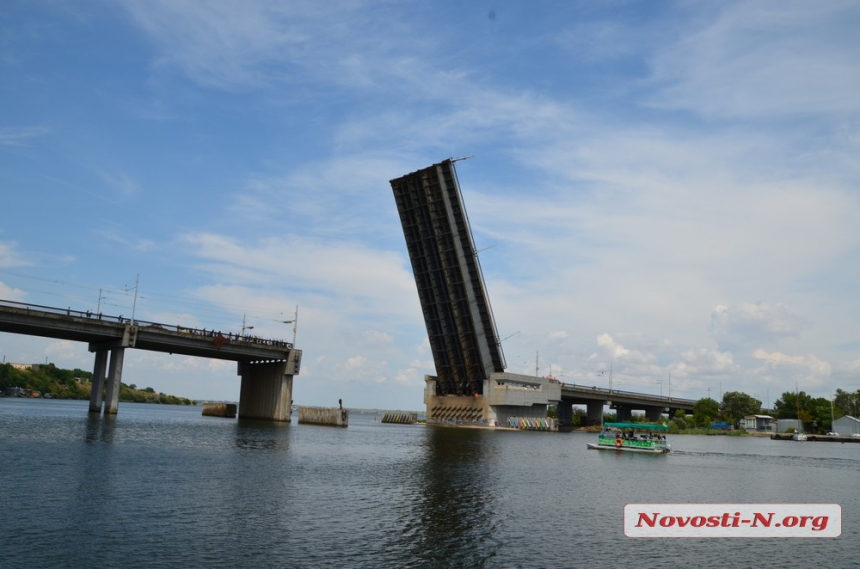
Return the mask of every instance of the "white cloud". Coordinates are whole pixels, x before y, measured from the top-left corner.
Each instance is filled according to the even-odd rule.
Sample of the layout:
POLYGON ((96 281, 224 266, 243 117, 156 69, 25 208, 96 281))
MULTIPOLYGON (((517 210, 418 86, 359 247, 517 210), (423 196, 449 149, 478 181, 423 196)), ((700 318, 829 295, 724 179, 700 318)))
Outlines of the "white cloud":
POLYGON ((808 392, 813 389, 821 387, 831 374, 832 368, 830 363, 823 361, 813 354, 798 356, 790 356, 780 352, 769 352, 759 349, 754 352, 754 357, 764 363, 757 373, 766 378, 771 378, 778 376, 784 380, 792 380, 801 385, 808 392))
POLYGON ((717 341, 741 348, 762 345, 772 345, 785 338, 797 336, 808 324, 785 304, 748 303, 730 306, 719 305, 714 308, 711 321, 711 329, 717 341))
POLYGON ((23 147, 30 146, 30 141, 36 138, 46 135, 49 131, 46 127, 0 127, 0 146, 17 147, 23 147))
POLYGON ((9 268, 29 265, 33 263, 22 253, 18 249, 17 243, 13 242, 0 242, 0 268, 9 268))
POLYGON ((775 116, 797 118, 820 113, 834 114, 855 113, 859 110, 856 93, 860 87, 860 79, 856 72, 860 49, 854 38, 854 23, 859 15, 856 4, 835 1, 811 3, 796 1, 746 1, 723 3, 707 18, 702 18, 695 27, 683 29, 681 39, 657 50, 652 60, 654 82, 658 88, 650 104, 663 108, 680 108, 709 117, 718 116, 739 117, 758 120, 775 116))

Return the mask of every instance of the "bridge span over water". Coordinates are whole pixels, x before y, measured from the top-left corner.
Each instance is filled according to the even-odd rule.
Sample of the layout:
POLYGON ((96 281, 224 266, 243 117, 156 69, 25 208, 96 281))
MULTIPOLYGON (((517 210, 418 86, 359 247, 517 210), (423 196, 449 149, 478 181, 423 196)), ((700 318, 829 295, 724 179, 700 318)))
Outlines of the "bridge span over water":
POLYGON ((211 330, 183 327, 74 310, 0 300, 0 332, 4 332, 83 342, 88 344, 89 351, 95 353, 95 360, 89 412, 111 414, 117 414, 125 350, 129 348, 166 353, 235 361, 241 378, 239 417, 280 421, 290 421, 293 376, 299 373, 302 352, 291 343, 211 330))
POLYGON ((679 410, 692 413, 694 400, 683 399, 618 390, 600 388, 595 386, 587 386, 561 383, 561 400, 558 404, 559 420, 561 424, 570 424, 573 405, 585 405, 587 409, 586 422, 590 425, 601 424, 604 405, 616 411, 617 421, 629 421, 634 410, 643 411, 649 420, 658 421, 663 413, 668 414, 670 418, 679 410))
POLYGON ((436 376, 425 376, 425 400, 428 423, 472 423, 484 425, 504 425, 513 419, 540 419, 546 417, 547 405, 558 404, 560 425, 571 424, 573 404, 586 405, 588 422, 600 423, 604 405, 614 408, 620 420, 630 419, 631 410, 643 410, 652 420, 678 409, 691 410, 693 401, 659 397, 652 395, 563 384, 551 379, 505 372, 506 365, 457 177, 453 160, 447 160, 390 181, 401 222, 436 369, 436 376))

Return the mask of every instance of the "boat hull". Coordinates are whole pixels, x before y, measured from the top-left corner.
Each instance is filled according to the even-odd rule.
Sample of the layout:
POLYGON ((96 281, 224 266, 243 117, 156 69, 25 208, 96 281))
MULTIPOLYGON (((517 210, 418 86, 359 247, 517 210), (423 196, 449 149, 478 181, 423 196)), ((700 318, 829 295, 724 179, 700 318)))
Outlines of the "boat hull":
POLYGON ((603 450, 621 452, 629 452, 651 454, 665 454, 670 452, 670 449, 665 447, 659 448, 647 448, 623 446, 607 445, 587 443, 587 448, 595 450, 603 450))

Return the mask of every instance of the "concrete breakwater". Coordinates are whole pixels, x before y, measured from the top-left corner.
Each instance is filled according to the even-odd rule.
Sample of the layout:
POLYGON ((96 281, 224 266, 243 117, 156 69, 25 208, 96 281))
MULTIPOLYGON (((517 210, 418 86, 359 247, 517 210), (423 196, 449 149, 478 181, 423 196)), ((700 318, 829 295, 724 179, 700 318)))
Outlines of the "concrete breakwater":
POLYGON ((212 416, 228 418, 235 418, 237 413, 237 405, 234 403, 203 403, 202 415, 207 416, 212 416))
MULTIPOLYGON (((860 443, 860 437, 855 436, 835 435, 815 435, 811 434, 807 436, 807 441, 829 442, 850 443, 860 443)), ((792 433, 776 433, 769 436, 773 440, 792 440, 792 433)))
POLYGON ((418 419, 418 414, 414 412, 385 412, 382 417, 381 422, 384 423, 412 424, 416 424, 418 419))
POLYGON ((309 407, 299 407, 298 416, 298 420, 299 424, 304 423, 348 427, 349 410, 341 407, 337 408, 309 407))

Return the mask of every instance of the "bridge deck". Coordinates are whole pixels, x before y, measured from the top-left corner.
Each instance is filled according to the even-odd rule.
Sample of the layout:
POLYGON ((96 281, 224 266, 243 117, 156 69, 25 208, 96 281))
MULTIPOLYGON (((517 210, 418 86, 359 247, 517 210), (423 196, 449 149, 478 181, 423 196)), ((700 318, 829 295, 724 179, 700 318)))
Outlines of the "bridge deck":
POLYGON ((670 407, 676 409, 691 410, 696 401, 692 400, 668 397, 617 390, 611 390, 594 386, 586 386, 562 383, 561 390, 561 399, 577 404, 585 404, 597 401, 610 401, 614 404, 627 405, 643 404, 670 407))
POLYGON ((129 343, 129 347, 151 351, 244 362, 287 360, 294 345, 284 341, 259 338, 217 331, 162 324, 100 314, 0 300, 0 332, 5 332, 76 341, 89 342, 91 350, 121 344, 125 338, 129 343))

